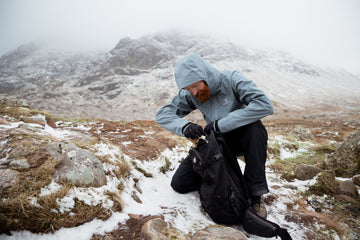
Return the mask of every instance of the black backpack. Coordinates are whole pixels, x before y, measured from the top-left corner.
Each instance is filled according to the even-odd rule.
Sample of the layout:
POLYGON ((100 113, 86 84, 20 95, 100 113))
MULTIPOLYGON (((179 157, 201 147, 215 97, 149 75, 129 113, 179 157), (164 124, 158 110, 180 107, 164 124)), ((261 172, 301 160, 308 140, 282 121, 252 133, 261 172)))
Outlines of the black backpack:
POLYGON ((197 146, 190 149, 189 153, 193 158, 193 168, 202 178, 202 182, 199 191, 201 203, 204 209, 209 215, 213 221, 219 224, 225 224, 230 225, 241 224, 246 232, 263 237, 269 237, 280 236, 282 240, 290 240, 292 239, 286 229, 282 228, 278 225, 263 218, 256 213, 251 206, 251 202, 241 170, 235 156, 228 151, 226 144, 223 138, 212 131, 205 138, 198 141, 197 146))

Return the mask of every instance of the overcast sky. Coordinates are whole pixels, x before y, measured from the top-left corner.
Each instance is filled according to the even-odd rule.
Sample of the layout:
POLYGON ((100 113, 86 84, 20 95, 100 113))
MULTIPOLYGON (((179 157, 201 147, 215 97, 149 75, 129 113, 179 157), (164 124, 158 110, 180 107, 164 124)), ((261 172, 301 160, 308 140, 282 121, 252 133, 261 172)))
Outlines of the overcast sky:
POLYGON ((127 36, 135 38, 148 33, 178 29, 185 32, 206 33, 216 37, 220 36, 241 45, 251 45, 259 48, 268 47, 289 51, 294 55, 312 63, 341 67, 356 73, 360 73, 360 0, 222 0, 216 1, 208 0, 71 0, 0 0, 0 55, 25 43, 47 39, 65 40, 72 45, 79 48, 89 48, 111 50, 121 38, 127 36))

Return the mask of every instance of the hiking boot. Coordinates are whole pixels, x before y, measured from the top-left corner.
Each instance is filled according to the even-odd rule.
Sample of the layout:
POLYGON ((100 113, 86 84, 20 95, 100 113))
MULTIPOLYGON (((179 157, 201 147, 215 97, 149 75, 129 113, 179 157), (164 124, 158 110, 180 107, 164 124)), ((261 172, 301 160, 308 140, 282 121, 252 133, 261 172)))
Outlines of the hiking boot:
POLYGON ((252 207, 257 214, 265 219, 267 218, 267 212, 265 204, 263 199, 262 196, 254 196, 256 197, 251 197, 252 207))

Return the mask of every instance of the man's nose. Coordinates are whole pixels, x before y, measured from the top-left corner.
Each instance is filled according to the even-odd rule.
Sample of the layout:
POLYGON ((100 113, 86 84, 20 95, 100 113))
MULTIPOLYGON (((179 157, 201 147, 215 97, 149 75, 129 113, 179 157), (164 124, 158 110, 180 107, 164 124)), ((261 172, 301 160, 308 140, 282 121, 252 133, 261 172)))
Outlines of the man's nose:
POLYGON ((198 91, 196 88, 191 89, 189 90, 192 95, 195 96, 196 96, 196 95, 198 91))

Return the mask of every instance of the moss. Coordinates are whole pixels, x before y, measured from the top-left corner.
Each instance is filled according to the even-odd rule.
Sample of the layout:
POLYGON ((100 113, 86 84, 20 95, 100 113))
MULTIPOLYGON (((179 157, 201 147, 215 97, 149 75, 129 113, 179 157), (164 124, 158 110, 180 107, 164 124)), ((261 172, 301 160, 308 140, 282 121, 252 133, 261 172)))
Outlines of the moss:
POLYGON ((336 151, 337 150, 337 146, 333 144, 319 144, 312 148, 316 153, 321 154, 330 154, 336 151))
POLYGON ((337 180, 336 182, 334 172, 330 171, 325 171, 323 172, 322 172, 318 175, 317 182, 313 185, 309 187, 309 191, 317 195, 321 195, 325 194, 329 195, 333 195, 337 193, 338 185, 337 180))
POLYGON ((280 155, 281 147, 280 143, 277 140, 276 142, 268 145, 267 150, 267 154, 270 155, 276 159, 280 159, 280 155))
POLYGON ((165 162, 164 167, 163 165, 160 169, 160 173, 161 171, 164 175, 167 171, 169 171, 171 164, 171 163, 168 158, 165 157, 165 162))
POLYGON ((295 177, 295 176, 292 171, 284 171, 281 176, 282 178, 290 182, 293 181, 294 181, 295 177))

